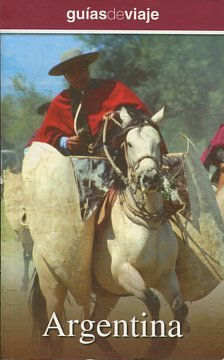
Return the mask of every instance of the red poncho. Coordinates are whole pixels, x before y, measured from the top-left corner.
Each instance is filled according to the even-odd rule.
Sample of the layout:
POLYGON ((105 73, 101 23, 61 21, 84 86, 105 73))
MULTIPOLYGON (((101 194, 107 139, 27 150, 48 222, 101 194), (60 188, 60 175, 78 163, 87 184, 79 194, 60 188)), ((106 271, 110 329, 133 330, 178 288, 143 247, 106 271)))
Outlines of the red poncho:
MULTIPOLYGON (((95 88, 90 88, 86 90, 83 105, 87 115, 87 121, 92 135, 96 135, 101 126, 104 114, 109 111, 115 111, 119 106, 126 105, 133 105, 137 109, 142 109, 143 111, 148 113, 148 111, 143 103, 130 89, 120 82, 109 80, 96 80, 99 82, 99 86, 95 88)), ((74 121, 71 110, 71 94, 69 90, 65 90, 57 96, 52 102, 45 117, 42 125, 36 137, 33 138, 32 141, 38 141, 48 143, 56 147, 57 149, 59 140, 63 136, 69 137, 75 135, 74 126, 74 121)))
MULTIPOLYGON (((205 166, 209 160, 209 157, 214 153, 217 148, 223 148, 224 150, 224 124, 221 124, 219 128, 215 134, 210 142, 209 146, 207 147, 201 156, 201 161, 205 166)), ((214 165, 216 165, 215 163, 214 165)))

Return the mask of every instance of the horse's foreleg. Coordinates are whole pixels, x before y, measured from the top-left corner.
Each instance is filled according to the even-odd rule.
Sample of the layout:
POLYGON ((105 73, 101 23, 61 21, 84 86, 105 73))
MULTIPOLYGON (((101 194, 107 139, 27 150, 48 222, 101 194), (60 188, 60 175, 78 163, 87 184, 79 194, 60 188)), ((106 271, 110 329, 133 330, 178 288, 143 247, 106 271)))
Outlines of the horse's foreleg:
MULTIPOLYGON (((102 289, 94 289, 96 296, 95 306, 91 317, 92 320, 96 321, 96 323, 103 319, 107 320, 107 317, 117 303, 119 299, 119 296, 113 295, 102 289)), ((107 360, 120 360, 121 356, 117 353, 111 345, 106 338, 103 338, 99 337, 95 332, 96 339, 96 343, 97 345, 104 354, 107 360)))
POLYGON ((175 272, 171 272, 170 274, 162 278, 159 283, 157 287, 157 288, 163 295, 169 304, 171 308, 174 315, 174 319, 179 321, 181 323, 183 331, 188 332, 190 331, 190 327, 186 319, 188 312, 188 308, 186 304, 184 302, 182 296, 180 292, 178 280, 175 272))
POLYGON ((122 266, 119 272, 118 281, 121 286, 131 295, 133 295, 144 302, 150 313, 153 320, 159 320, 160 303, 159 298, 148 288, 147 288, 145 283, 142 277, 136 269, 131 265, 125 262, 122 266))

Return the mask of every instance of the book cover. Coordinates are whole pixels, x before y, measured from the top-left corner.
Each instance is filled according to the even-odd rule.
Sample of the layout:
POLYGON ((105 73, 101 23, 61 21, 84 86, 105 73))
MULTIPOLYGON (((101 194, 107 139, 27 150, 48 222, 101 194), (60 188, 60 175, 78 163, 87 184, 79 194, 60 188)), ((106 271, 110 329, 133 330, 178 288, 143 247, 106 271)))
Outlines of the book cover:
POLYGON ((224 3, 220 0, 188 1, 124 1, 114 0, 105 3, 101 0, 72 2, 25 0, 19 2, 2 0, 0 13, 1 31, 1 246, 1 359, 12 359, 132 360, 166 359, 171 360, 222 360, 224 356, 223 334, 224 330, 223 300, 224 296, 223 164, 224 138, 223 90, 224 3))

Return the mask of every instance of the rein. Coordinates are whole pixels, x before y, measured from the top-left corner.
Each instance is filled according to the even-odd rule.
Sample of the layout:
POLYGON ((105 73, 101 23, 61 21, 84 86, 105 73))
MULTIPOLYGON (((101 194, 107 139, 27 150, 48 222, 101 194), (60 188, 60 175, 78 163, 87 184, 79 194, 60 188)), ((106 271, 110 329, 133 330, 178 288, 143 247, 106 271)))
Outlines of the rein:
POLYGON ((128 218, 136 223, 136 218, 143 220, 143 223, 141 222, 142 225, 148 227, 146 228, 151 228, 153 227, 149 225, 155 224, 160 225, 160 226, 164 224, 169 220, 170 216, 166 211, 164 208, 156 212, 151 212, 145 209, 144 203, 141 204, 135 200, 132 192, 130 190, 130 193, 135 205, 135 207, 132 206, 128 200, 124 191, 123 191, 119 193, 120 197, 120 203, 122 207, 124 212, 128 218))
MULTIPOLYGON (((108 115, 105 119, 105 121, 103 129, 103 148, 106 156, 112 167, 117 175, 121 178, 125 185, 128 185, 128 180, 124 175, 120 169, 114 162, 108 150, 107 145, 106 137, 108 125, 109 120, 115 121, 114 120, 114 118, 109 116, 108 115)), ((117 121, 116 124, 118 124, 117 121)), ((121 128, 120 124, 119 125, 121 128)))

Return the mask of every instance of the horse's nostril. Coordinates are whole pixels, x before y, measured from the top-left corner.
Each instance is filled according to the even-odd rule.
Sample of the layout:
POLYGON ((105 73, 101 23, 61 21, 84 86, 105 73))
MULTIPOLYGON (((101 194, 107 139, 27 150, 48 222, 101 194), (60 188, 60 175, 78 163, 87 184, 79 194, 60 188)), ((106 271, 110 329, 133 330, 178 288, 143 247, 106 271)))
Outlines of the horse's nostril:
POLYGON ((159 174, 157 173, 153 174, 155 175, 151 174, 144 174, 142 177, 141 182, 144 187, 150 187, 150 189, 153 185, 153 187, 158 185, 160 178, 159 174))
POLYGON ((145 185, 151 183, 151 176, 145 174, 142 179, 143 184, 145 185))
POLYGON ((153 178, 153 183, 158 183, 160 179, 160 177, 158 173, 156 173, 153 178))

